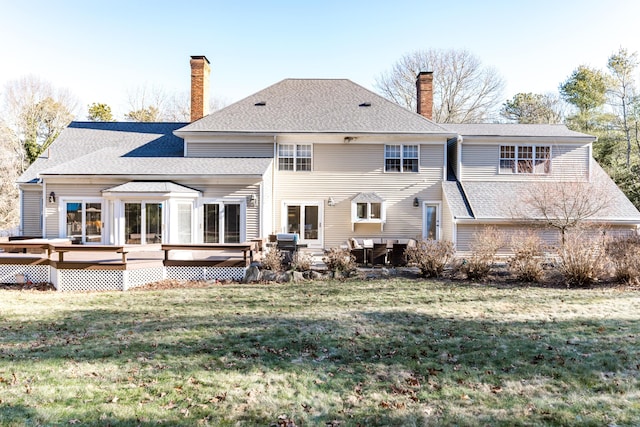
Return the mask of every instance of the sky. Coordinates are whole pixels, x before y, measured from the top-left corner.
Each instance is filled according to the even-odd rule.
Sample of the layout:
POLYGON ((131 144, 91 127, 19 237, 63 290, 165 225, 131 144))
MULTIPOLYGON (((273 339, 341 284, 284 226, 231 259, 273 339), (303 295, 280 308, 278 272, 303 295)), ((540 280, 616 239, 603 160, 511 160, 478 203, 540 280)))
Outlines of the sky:
POLYGON ((608 57, 623 46, 631 52, 640 51, 640 2, 633 0, 510 0, 387 1, 367 0, 280 1, 272 0, 217 1, 110 0, 97 2, 70 0, 0 0, 0 92, 13 80, 32 75, 72 92, 79 100, 78 119, 85 119, 87 105, 95 102, 109 104, 119 120, 130 110, 129 96, 142 87, 172 93, 187 93, 190 87, 190 55, 205 55, 211 62, 211 97, 231 104, 285 78, 346 78, 372 90, 377 78, 405 54, 422 49, 465 49, 479 58, 483 65, 493 67, 506 82, 505 101, 520 92, 557 93, 558 87, 580 64, 605 69, 608 57))

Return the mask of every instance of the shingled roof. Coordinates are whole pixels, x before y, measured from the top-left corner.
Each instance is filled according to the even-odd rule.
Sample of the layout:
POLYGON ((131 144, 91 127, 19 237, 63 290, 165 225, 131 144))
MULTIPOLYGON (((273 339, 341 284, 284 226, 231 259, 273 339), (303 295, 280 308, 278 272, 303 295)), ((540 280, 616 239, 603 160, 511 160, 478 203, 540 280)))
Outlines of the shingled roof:
MULTIPOLYGON (((540 215, 535 208, 525 201, 536 188, 532 182, 516 181, 464 181, 459 183, 455 182, 449 182, 443 183, 443 189, 455 219, 499 220, 537 219, 540 215)), ((585 186, 593 185, 610 198, 609 203, 591 219, 598 221, 625 221, 636 222, 640 221, 640 213, 602 168, 598 164, 595 160, 591 160, 592 183, 584 183, 585 186)), ((549 185, 564 185, 560 181, 549 185)))
POLYGON ((18 180, 19 183, 35 182, 40 175, 217 175, 262 175, 273 160, 269 158, 184 158, 184 141, 172 133, 187 123, 92 122, 72 122, 60 135, 52 145, 48 154, 37 159, 18 180))
POLYGON ((447 129, 376 94, 346 79, 286 79, 216 112, 215 112, 179 130, 176 134, 180 135, 189 132, 238 132, 261 133, 421 133, 452 134, 447 129))

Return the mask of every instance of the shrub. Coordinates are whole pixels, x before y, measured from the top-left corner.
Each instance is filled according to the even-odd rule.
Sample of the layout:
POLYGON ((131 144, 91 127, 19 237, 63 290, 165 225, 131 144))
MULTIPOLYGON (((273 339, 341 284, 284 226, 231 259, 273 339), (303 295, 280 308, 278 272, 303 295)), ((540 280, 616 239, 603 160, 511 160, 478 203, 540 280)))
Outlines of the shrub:
POLYGON ((262 265, 264 269, 270 270, 276 272, 281 272, 284 268, 284 263, 285 255, 282 251, 277 248, 271 248, 266 252, 262 261, 262 265))
POLYGON ((605 263, 606 257, 603 245, 602 239, 599 238, 582 230, 575 230, 565 235, 564 243, 557 247, 558 263, 558 268, 565 278, 567 287, 576 286, 588 286, 598 281, 605 270, 605 263))
POLYGON ((544 243, 537 233, 530 230, 514 234, 511 239, 511 248, 514 254, 508 261, 508 265, 511 272, 515 275, 517 279, 526 282, 540 282, 544 274, 543 268, 544 256, 544 243))
POLYGON ((441 240, 423 240, 418 241, 415 246, 407 247, 405 253, 409 263, 417 266, 424 277, 439 277, 448 263, 452 260, 454 253, 454 247, 452 242, 441 240))
POLYGON ((483 279, 489 274, 499 249, 504 246, 504 234, 494 227, 486 227, 482 230, 473 234, 473 239, 470 245, 471 253, 469 257, 459 262, 457 268, 465 274, 468 279, 473 280, 483 279))
POLYGON ((610 263, 613 265, 616 279, 629 284, 640 284, 640 236, 635 235, 633 236, 628 236, 612 238, 606 243, 606 252, 610 263))
POLYGON ((355 257, 351 254, 349 250, 345 248, 331 248, 323 258, 323 261, 327 267, 328 270, 333 272, 350 273, 356 269, 355 257))
POLYGON ((294 270, 299 271, 309 271, 313 263, 313 258, 311 254, 307 252, 297 251, 293 256, 291 264, 294 270))

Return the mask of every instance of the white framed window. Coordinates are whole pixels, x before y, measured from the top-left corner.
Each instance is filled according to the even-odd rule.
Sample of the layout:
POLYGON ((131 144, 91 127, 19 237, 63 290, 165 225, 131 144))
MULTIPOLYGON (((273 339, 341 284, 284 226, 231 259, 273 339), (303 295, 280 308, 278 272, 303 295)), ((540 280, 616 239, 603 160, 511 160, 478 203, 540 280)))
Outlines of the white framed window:
POLYGON ((499 169, 499 173, 504 174, 549 174, 551 170, 551 146, 523 145, 519 146, 511 145, 500 146, 499 169))
POLYGON ((419 145, 385 145, 385 172, 419 172, 419 145))
POLYGON ((278 144, 278 169, 281 171, 312 171, 312 144, 278 144))
POLYGON ((351 214, 352 224, 363 223, 378 223, 383 224, 386 220, 386 208, 384 200, 380 196, 375 193, 360 193, 352 199, 351 214))

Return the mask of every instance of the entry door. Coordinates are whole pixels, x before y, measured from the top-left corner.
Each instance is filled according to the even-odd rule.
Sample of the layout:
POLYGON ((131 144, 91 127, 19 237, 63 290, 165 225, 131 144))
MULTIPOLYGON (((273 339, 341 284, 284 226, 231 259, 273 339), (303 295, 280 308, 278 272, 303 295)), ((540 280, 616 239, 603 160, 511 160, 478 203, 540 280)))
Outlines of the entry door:
POLYGON ((427 239, 436 240, 440 240, 440 203, 435 203, 425 202, 423 206, 423 238, 427 239))
POLYGON ((163 219, 161 202, 132 202, 124 204, 125 227, 124 234, 125 244, 140 244, 161 243, 162 239, 163 219))
POLYGON ((302 203, 285 203, 284 208, 284 232, 291 233, 297 233, 300 239, 300 243, 306 244, 311 247, 322 247, 323 235, 322 221, 323 215, 322 206, 323 202, 306 202, 302 203))

